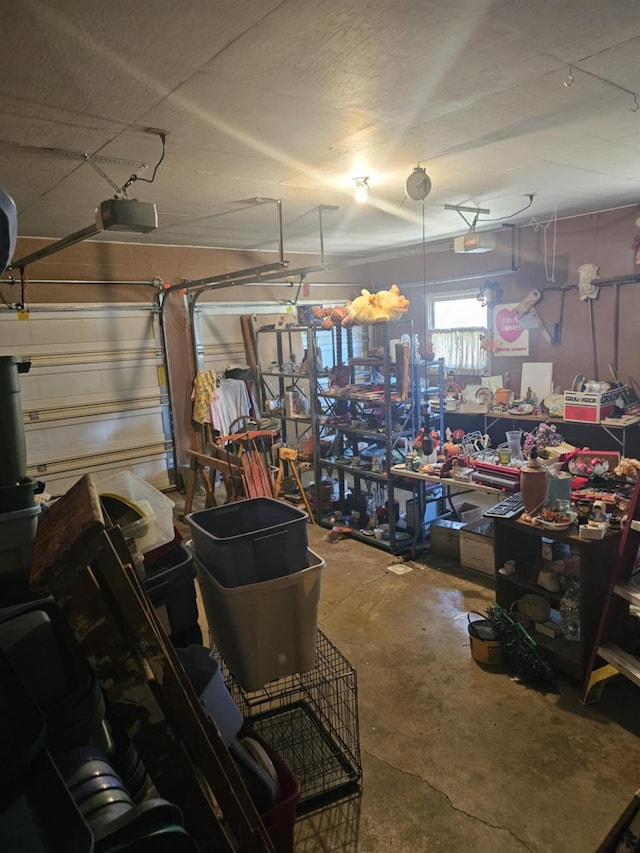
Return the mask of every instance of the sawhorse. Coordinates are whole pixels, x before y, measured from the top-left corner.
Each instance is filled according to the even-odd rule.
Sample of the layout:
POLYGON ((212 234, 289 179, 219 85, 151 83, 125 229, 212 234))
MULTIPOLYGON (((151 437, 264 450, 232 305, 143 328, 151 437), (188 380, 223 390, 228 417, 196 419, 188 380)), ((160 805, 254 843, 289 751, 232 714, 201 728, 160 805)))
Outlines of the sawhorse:
POLYGON ((302 482, 298 465, 298 450, 285 447, 279 447, 279 467, 276 479, 276 495, 279 495, 285 471, 285 463, 287 463, 296 482, 306 509, 312 522, 315 523, 314 515, 307 495, 302 482))

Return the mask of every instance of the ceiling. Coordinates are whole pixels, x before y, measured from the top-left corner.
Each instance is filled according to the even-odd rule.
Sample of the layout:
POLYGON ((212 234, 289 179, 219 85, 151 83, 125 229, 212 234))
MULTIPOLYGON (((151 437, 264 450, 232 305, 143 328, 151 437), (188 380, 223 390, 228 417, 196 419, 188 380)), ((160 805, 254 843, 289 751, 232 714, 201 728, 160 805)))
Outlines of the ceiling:
POLYGON ((123 186, 132 173, 150 180, 162 152, 162 138, 149 128, 166 132, 166 153, 152 183, 134 182, 128 196, 157 203, 160 227, 149 235, 103 233, 99 239, 262 250, 278 248, 278 199, 281 203, 285 255, 302 252, 347 253, 359 255, 422 242, 448 238, 468 230, 464 220, 444 204, 487 208, 491 214, 478 216, 478 230, 501 228, 500 222, 524 223, 636 203, 640 200, 640 115, 633 92, 640 92, 640 7, 636 0, 527 0, 397 0, 393 3, 372 0, 180 0, 134 3, 127 0, 10 0, 3 10, 0 62, 0 184, 17 202, 20 236, 62 237, 91 224, 96 205, 123 186), (426 169, 433 186, 424 203, 405 197, 404 181, 418 163, 426 169), (353 177, 369 176, 369 204, 355 204, 353 177))

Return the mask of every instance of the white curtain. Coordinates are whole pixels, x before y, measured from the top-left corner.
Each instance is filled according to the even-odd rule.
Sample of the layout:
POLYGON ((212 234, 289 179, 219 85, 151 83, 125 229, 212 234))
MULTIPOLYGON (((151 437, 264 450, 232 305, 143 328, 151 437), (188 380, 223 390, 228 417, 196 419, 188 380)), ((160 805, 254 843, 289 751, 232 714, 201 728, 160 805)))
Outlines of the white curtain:
POLYGON ((431 330, 430 335, 435 357, 444 359, 446 368, 461 372, 481 372, 485 370, 487 363, 487 351, 481 348, 481 341, 487 334, 486 328, 465 328, 438 330, 431 330))

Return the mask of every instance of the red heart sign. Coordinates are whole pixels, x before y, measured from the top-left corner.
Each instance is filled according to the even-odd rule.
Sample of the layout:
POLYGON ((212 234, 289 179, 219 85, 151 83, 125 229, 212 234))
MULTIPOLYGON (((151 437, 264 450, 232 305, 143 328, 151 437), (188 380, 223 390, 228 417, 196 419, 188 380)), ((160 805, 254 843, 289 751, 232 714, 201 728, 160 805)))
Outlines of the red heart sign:
POLYGON ((522 333, 523 330, 519 327, 518 320, 513 310, 502 308, 497 313, 495 317, 495 325, 498 335, 505 341, 509 343, 515 342, 522 333))

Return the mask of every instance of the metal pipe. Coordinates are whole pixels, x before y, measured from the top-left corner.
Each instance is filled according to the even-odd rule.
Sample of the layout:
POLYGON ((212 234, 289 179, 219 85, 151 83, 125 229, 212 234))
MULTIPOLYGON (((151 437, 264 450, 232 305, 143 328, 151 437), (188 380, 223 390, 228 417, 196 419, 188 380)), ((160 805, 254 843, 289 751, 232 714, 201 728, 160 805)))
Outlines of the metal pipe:
POLYGON ((163 293, 160 289, 156 296, 159 318, 159 329, 167 395, 168 402, 169 425, 172 450, 173 464, 176 488, 180 485, 178 458, 177 439, 173 406, 173 399, 171 387, 171 383, 169 359, 169 354, 165 324, 164 303, 163 293))
MULTIPOLYGON (((631 276, 623 276, 615 278, 605 279, 594 279, 593 282, 598 288, 602 287, 619 286, 629 284, 636 284, 640 283, 640 274, 631 276)), ((553 292, 565 292, 578 289, 578 285, 567 285, 563 286, 547 287, 542 288, 542 293, 553 292)))
POLYGON ((614 320, 614 367, 616 371, 618 370, 619 358, 619 332, 620 310, 620 285, 618 282, 615 286, 614 320))
POLYGON ((231 286, 239 283, 243 283, 243 279, 254 278, 262 279, 263 273, 281 269, 289 266, 289 261, 283 261, 274 263, 262 265, 247 269, 208 277, 196 280, 192 280, 171 286, 165 289, 165 295, 176 290, 184 290, 186 291, 207 285, 207 289, 216 289, 215 286, 231 286))
POLYGON ((592 343, 594 374, 594 378, 597 382, 598 378, 599 380, 598 371, 597 344, 593 303, 592 299, 588 299, 589 307, 590 324, 592 343))
MULTIPOLYGON (((136 285, 162 287, 162 282, 158 279, 150 281, 118 280, 81 280, 39 279, 29 278, 29 284, 52 284, 93 285, 136 285)), ((18 279, 12 277, 9 279, 0 279, 0 285, 15 285, 19 283, 18 279)))
POLYGON ((283 222, 282 217, 282 202, 279 198, 276 202, 277 207, 278 227, 279 260, 281 264, 285 264, 284 253, 283 222))
MULTIPOLYGON (((472 274, 451 276, 438 279, 431 279, 426 281, 426 285, 446 284, 465 281, 474 280, 481 278, 485 278, 496 277, 513 274, 514 270, 510 268, 502 268, 504 269, 486 271, 472 274)), ((422 287, 425 285, 421 282, 417 282, 403 285, 403 289, 409 289, 415 287, 422 287)))
POLYGON ((79 231, 73 233, 49 245, 10 263, 7 269, 19 269, 29 264, 46 257, 76 243, 96 235, 101 231, 95 223, 79 231))
POLYGON ((319 205, 318 209, 319 219, 319 228, 320 250, 320 259, 322 264, 324 265, 325 258, 324 257, 324 244, 323 221, 323 206, 319 205))
POLYGON ((463 212, 475 213, 490 214, 490 209, 469 206, 459 205, 444 204, 444 209, 458 212, 462 211, 463 212))

